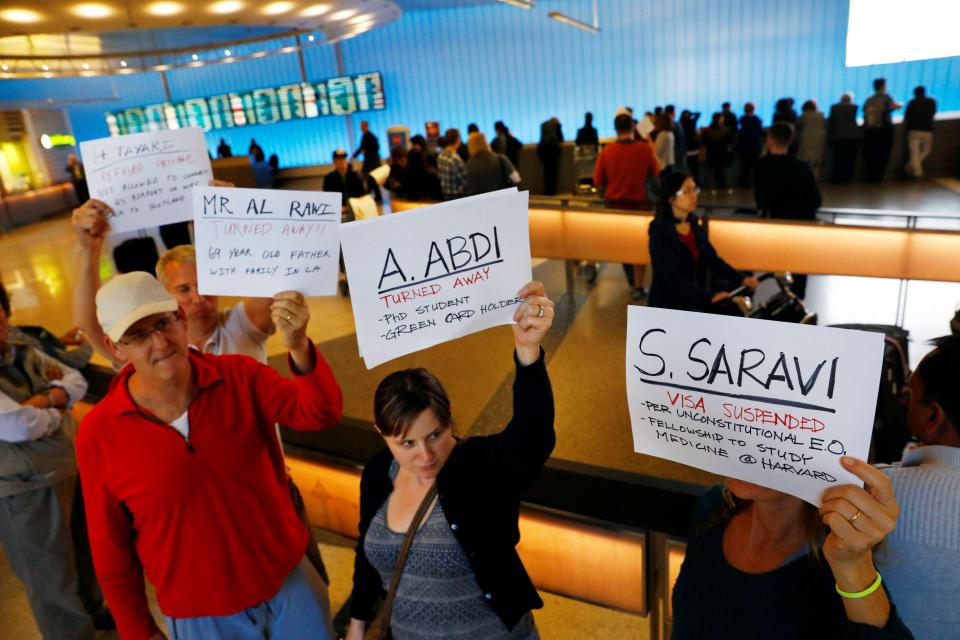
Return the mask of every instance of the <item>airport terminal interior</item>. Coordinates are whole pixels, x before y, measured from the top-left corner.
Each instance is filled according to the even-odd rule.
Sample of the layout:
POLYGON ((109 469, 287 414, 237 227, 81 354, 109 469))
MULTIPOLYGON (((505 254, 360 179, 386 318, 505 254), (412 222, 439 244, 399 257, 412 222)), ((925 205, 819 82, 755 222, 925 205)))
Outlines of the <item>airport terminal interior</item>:
MULTIPOLYGON (((555 399, 556 448, 522 504, 520 554, 545 604, 533 613, 541 638, 668 639, 673 624, 672 595, 698 495, 725 479, 707 471, 635 451, 624 371, 628 306, 646 304, 655 268, 640 282, 627 282, 621 263, 649 265, 655 195, 630 207, 608 200, 594 178, 598 152, 616 143, 615 116, 632 115, 638 137, 664 135, 653 113, 668 105, 698 114, 702 135, 725 101, 739 117, 751 102, 765 129, 779 119, 773 106, 787 95, 824 113, 848 91, 863 106, 877 77, 904 107, 920 86, 937 102, 926 157, 916 166, 913 131, 898 104, 888 123, 891 139, 878 178, 867 180, 872 161, 858 151, 852 180, 837 180, 838 141, 825 135, 810 165, 822 201, 806 216, 780 218, 759 206, 734 131, 727 144, 728 162, 715 171, 706 150, 670 151, 675 169, 692 170, 700 190, 697 209, 718 252, 743 274, 788 273, 807 276, 802 298, 794 298, 806 324, 877 326, 898 342, 905 377, 933 349, 927 342, 960 329, 960 51, 949 32, 925 22, 925 38, 862 0, 739 0, 729 3, 610 0, 331 0, 323 2, 12 2, 0 11, 0 280, 10 296, 13 326, 40 326, 59 337, 76 327, 72 297, 80 276, 80 252, 70 216, 96 189, 94 180, 73 169, 89 140, 198 128, 207 146, 213 178, 245 188, 321 191, 344 150, 381 216, 404 216, 439 200, 369 175, 372 167, 416 157, 427 167, 456 127, 465 145, 471 123, 493 143, 498 120, 521 142, 514 151, 520 190, 528 192, 532 271, 555 304, 555 321, 542 343, 555 399), (550 162, 541 140, 555 117, 565 131, 550 162), (574 141, 588 111, 593 117, 597 142, 574 141), (379 158, 370 167, 365 130, 379 139, 379 158), (897 32, 896 47, 882 35, 897 32)), ((343 423, 317 434, 281 429, 290 474, 300 489, 330 577, 331 607, 339 633, 347 628, 358 530, 360 469, 382 443, 374 428, 373 394, 383 377, 395 370, 424 366, 442 380, 451 399, 455 434, 461 438, 495 434, 511 419, 512 329, 501 325, 402 356, 368 370, 360 356, 347 270, 335 295, 310 297, 308 334, 332 369, 343 392, 343 423)), ((153 260, 173 245, 154 227, 108 237, 98 270, 103 281, 153 260)), ((0 545, 0 640, 41 639, 27 594, 0 545)), ((114 369, 96 353, 82 371, 90 382, 88 397, 73 410, 80 418, 105 395, 114 369)), ((286 352, 279 331, 265 343, 270 366, 289 377, 286 352)), ((752 292, 753 310, 782 295, 772 277, 752 292)), ((942 24, 957 16, 951 2, 917 0, 925 12, 942 11, 942 24)), ((151 585, 150 608, 160 628, 167 629, 151 585)), ((878 404, 874 442, 890 436, 884 425, 878 404)), ((96 638, 120 638, 116 630, 100 629, 96 638)), ((243 299, 221 295, 221 310, 243 299)), ((357 216, 345 206, 344 222, 357 216)))

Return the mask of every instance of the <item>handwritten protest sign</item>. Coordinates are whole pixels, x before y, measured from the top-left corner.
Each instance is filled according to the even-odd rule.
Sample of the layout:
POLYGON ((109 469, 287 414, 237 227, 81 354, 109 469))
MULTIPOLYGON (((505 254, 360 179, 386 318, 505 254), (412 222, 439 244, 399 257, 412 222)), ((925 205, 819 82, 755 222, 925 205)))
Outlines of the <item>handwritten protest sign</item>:
POLYGON ((224 295, 270 297, 279 291, 296 290, 306 295, 335 295, 338 277, 341 206, 341 193, 208 187, 195 187, 192 200, 199 291, 207 295, 224 295))
POLYGON ((839 465, 842 454, 866 459, 869 450, 883 350, 882 334, 631 306, 628 312, 626 367, 628 399, 636 452, 667 459, 789 493, 819 506, 821 493, 832 485, 862 482, 839 465))
POLYGON ((526 193, 510 189, 343 225, 341 239, 360 351, 370 369, 388 360, 497 325, 511 324, 516 305, 523 302, 515 296, 521 286, 532 279, 526 193))
POLYGON ((133 230, 188 220, 191 218, 190 189, 195 186, 209 184, 213 176, 203 132, 199 127, 134 134, 93 140, 79 143, 91 197, 104 201, 115 213, 108 219, 114 232, 133 230))

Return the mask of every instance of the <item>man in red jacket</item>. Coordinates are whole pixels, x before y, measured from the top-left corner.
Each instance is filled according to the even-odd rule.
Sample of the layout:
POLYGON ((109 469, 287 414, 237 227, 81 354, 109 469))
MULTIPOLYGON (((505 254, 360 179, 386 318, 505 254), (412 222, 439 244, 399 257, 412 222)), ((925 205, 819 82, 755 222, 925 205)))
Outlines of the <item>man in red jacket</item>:
POLYGON ((98 319, 104 330, 106 346, 128 364, 116 376, 106 397, 85 417, 77 437, 76 446, 96 570, 123 639, 146 640, 164 637, 151 616, 144 590, 144 575, 156 586, 157 601, 175 638, 332 638, 326 587, 304 555, 308 534, 289 499, 282 453, 273 429, 276 422, 298 429, 322 429, 339 423, 343 399, 331 370, 305 334, 310 312, 299 292, 276 294, 270 312, 289 352, 290 380, 247 356, 213 356, 189 348, 183 314, 170 294, 149 274, 136 272, 113 277, 96 295, 98 319))

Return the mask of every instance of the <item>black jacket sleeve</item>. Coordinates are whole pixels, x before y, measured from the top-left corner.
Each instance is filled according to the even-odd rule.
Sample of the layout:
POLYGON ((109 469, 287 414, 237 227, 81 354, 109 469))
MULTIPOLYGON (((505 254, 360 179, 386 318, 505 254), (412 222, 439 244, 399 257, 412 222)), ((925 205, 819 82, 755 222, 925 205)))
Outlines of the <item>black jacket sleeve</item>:
POLYGON ((360 488, 360 518, 359 529, 360 533, 356 548, 352 591, 350 603, 350 616, 355 619, 368 621, 374 618, 376 603, 383 593, 383 589, 380 575, 365 556, 364 545, 366 535, 372 520, 380 506, 390 493, 392 486, 389 479, 389 465, 392 458, 387 450, 375 455, 366 465, 362 474, 360 488))
POLYGON ((516 375, 513 387, 513 416, 502 432, 488 436, 470 438, 469 444, 477 449, 479 457, 487 466, 483 474, 514 495, 521 493, 534 481, 553 450, 556 442, 554 427, 554 401, 550 382, 545 365, 544 354, 542 348, 538 361, 527 366, 522 366, 514 355, 516 375))

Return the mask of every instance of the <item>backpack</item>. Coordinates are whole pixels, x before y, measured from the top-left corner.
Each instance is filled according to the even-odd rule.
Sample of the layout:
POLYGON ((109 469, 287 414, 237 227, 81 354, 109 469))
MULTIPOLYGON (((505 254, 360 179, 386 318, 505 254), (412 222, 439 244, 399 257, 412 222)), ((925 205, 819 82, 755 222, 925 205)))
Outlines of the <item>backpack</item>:
POLYGON ((867 128, 878 128, 883 126, 887 109, 887 102, 884 96, 873 95, 865 103, 863 108, 864 114, 864 122, 867 128))

